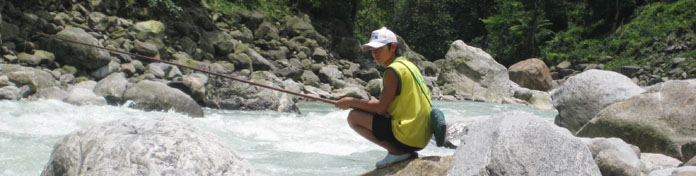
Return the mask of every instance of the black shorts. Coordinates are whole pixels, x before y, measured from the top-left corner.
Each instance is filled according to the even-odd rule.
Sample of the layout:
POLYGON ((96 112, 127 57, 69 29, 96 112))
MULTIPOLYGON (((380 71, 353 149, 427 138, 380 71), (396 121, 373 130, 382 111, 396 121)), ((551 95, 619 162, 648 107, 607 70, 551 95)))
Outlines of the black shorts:
POLYGON ((386 141, 396 147, 400 150, 407 153, 422 150, 423 148, 412 147, 402 143, 396 139, 394 135, 392 130, 391 119, 379 114, 374 114, 372 122, 372 132, 375 137, 380 141, 386 141))

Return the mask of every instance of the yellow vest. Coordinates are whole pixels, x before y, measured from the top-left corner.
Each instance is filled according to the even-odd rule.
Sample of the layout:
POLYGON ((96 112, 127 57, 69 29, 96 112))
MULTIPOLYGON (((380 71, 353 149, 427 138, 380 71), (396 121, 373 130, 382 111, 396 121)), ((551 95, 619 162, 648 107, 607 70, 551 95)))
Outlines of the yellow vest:
POLYGON ((388 67, 395 71, 398 77, 401 90, 389 106, 388 111, 392 118, 391 125, 395 138, 404 144, 414 147, 424 148, 428 143, 432 135, 432 130, 430 124, 431 99, 428 88, 425 83, 418 68, 412 63, 407 60, 403 57, 397 57, 388 67))

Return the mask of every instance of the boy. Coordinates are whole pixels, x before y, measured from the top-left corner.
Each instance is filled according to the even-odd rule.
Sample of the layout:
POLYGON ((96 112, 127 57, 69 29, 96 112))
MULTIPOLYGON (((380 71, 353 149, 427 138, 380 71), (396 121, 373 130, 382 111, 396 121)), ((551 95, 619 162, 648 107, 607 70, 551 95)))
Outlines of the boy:
POLYGON ((373 57, 378 64, 387 66, 383 80, 383 89, 379 100, 363 100, 346 97, 339 100, 334 106, 342 109, 355 108, 349 114, 347 119, 350 127, 363 137, 387 150, 388 154, 384 159, 376 163, 377 169, 417 156, 416 152, 424 148, 428 143, 433 133, 430 124, 431 100, 428 88, 425 84, 418 68, 404 57, 396 57, 397 41, 396 35, 385 27, 372 32, 369 43, 363 45, 363 50, 371 50, 373 57))

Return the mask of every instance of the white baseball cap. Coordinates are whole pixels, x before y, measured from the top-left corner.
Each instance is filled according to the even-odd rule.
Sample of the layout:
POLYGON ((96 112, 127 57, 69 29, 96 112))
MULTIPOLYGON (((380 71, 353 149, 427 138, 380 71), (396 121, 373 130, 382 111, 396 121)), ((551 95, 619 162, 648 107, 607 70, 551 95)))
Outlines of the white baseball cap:
POLYGON ((374 48, 378 48, 390 43, 396 43, 397 41, 396 35, 390 30, 385 27, 380 28, 380 29, 373 31, 370 37, 370 39, 368 43, 363 45, 362 48, 364 50, 370 50, 374 48))

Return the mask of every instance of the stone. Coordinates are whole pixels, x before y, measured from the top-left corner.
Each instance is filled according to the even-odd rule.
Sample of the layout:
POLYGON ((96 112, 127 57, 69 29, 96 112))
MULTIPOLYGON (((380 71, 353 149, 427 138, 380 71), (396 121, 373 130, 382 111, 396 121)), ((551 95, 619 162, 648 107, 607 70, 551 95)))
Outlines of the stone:
POLYGON ((692 115, 696 113, 696 103, 693 103, 696 96, 696 79, 671 81, 650 87, 646 92, 608 106, 602 110, 590 121, 577 132, 577 136, 596 137, 617 137, 640 148, 643 152, 660 153, 685 161, 696 155, 696 140, 692 137, 696 135, 696 118, 692 115))
POLYGON ((153 57, 157 56, 159 53, 156 45, 151 43, 145 42, 143 42, 139 40, 135 40, 134 42, 135 46, 132 52, 139 54, 144 56, 153 57))
POLYGON ((556 66, 556 68, 561 69, 567 69, 571 67, 571 63, 568 61, 564 61, 560 63, 556 66))
POLYGON ((250 58, 252 62, 253 70, 256 71, 275 71, 278 69, 272 63, 256 51, 252 49, 248 49, 246 53, 250 58))
POLYGON ((279 30, 273 25, 271 21, 265 20, 264 20, 254 32, 254 37, 258 40, 264 40, 269 41, 278 40, 279 38, 279 30))
POLYGON ((306 85, 315 85, 313 86, 319 85, 320 81, 320 79, 314 72, 306 70, 305 69, 300 77, 301 82, 306 85))
POLYGON ((126 78, 124 73, 113 73, 98 82, 95 86, 93 90, 97 96, 104 97, 108 104, 114 105, 123 104, 123 95, 125 92, 127 87, 128 81, 126 78))
POLYGON ((375 97, 379 97, 383 88, 382 79, 372 79, 367 83, 366 88, 369 94, 375 97))
POLYGON ((46 88, 38 89, 36 93, 35 93, 29 98, 32 99, 49 99, 62 100, 68 97, 68 92, 64 91, 57 87, 49 87, 51 88, 46 88))
POLYGON ((147 21, 143 21, 135 23, 134 26, 132 26, 131 30, 136 33, 135 37, 139 40, 145 41, 149 39, 153 39, 161 41, 163 38, 165 34, 165 29, 166 29, 163 23, 159 21, 153 20, 149 20, 147 21))
POLYGON ((657 170, 672 168, 678 167, 678 166, 683 163, 677 159, 662 154, 656 153, 641 153, 640 155, 640 159, 644 166, 642 172, 647 173, 657 170))
POLYGON ((649 173, 649 176, 691 176, 696 175, 696 166, 684 166, 686 167, 671 168, 653 171, 649 173))
POLYGON ((369 100, 370 96, 369 95, 364 89, 365 88, 357 87, 344 87, 346 88, 337 89, 333 90, 332 95, 333 98, 337 100, 346 97, 352 97, 358 99, 369 100))
POLYGON ((128 88, 124 94, 124 100, 132 100, 133 104, 129 107, 131 107, 148 111, 166 111, 171 110, 194 117, 204 117, 203 112, 200 106, 190 96, 179 90, 169 87, 163 83, 146 80, 143 80, 128 88))
POLYGON ((249 163, 230 147, 215 136, 201 130, 183 119, 171 117, 156 117, 151 119, 137 118, 127 118, 95 125, 74 132, 67 135, 55 144, 49 160, 41 175, 47 176, 60 175, 95 175, 99 176, 114 175, 146 175, 150 174, 161 175, 255 175, 255 171, 249 163))
POLYGON ((552 80, 549 69, 544 62, 536 58, 531 58, 514 64, 509 67, 508 72, 510 80, 514 82, 523 87, 536 90, 545 91, 549 90, 552 86, 552 80))
POLYGON ((461 138, 461 143, 454 155, 447 174, 452 175, 597 175, 601 175, 600 171, 593 159, 590 150, 582 141, 574 136, 565 129, 556 126, 550 122, 539 117, 525 112, 514 111, 495 115, 468 125, 461 138))
POLYGON ((555 89, 550 92, 553 105, 558 110, 559 114, 555 120, 555 124, 568 129, 572 132, 576 132, 596 115, 602 109, 612 104, 629 98, 645 91, 633 82, 627 77, 616 72, 599 70, 589 70, 575 76, 571 77, 566 81, 559 88, 555 89))
POLYGON ((369 81, 375 79, 381 79, 381 73, 375 68, 369 68, 371 69, 363 70, 365 69, 358 71, 357 76, 359 78, 365 81, 369 81))
POLYGON ((16 86, 20 87, 26 85, 28 85, 30 89, 30 93, 32 93, 39 89, 53 87, 58 86, 57 82, 51 74, 45 71, 37 69, 26 67, 22 67, 19 69, 14 71, 3 69, 4 74, 8 77, 9 81, 13 82, 16 86))
POLYGON ((96 70, 91 73, 91 77, 92 76, 98 80, 102 79, 109 75, 113 73, 119 72, 121 68, 121 66, 119 63, 112 61, 108 64, 103 66, 96 70))
POLYGON ((321 48, 315 48, 312 54, 312 58, 315 62, 319 63, 320 62, 326 61, 328 58, 329 57, 327 51, 321 48))
POLYGON ((627 176, 640 175, 643 167, 638 155, 633 150, 631 145, 618 138, 579 138, 587 145, 591 152, 595 162, 598 166, 603 176, 604 175, 614 175, 619 176, 623 175, 627 176))
POLYGON ((343 88, 346 84, 341 81, 343 78, 343 74, 338 68, 338 66, 334 65, 329 65, 322 67, 319 71, 317 76, 318 76, 322 82, 327 83, 336 88, 343 88))
POLYGON ((466 45, 462 40, 457 40, 451 44, 441 68, 442 69, 437 81, 438 85, 452 87, 457 95, 461 96, 478 97, 488 102, 492 102, 497 103, 502 102, 503 98, 511 97, 514 93, 512 86, 513 82, 510 81, 507 69, 502 65, 498 63, 487 53, 481 49, 466 45))
MULTIPOLYGON (((64 64, 70 65, 91 70, 96 69, 108 64, 111 60, 109 53, 105 50, 87 46, 63 41, 55 39, 50 40, 51 44, 47 44, 49 51, 53 52, 58 61, 64 64)), ((69 26, 55 34, 59 37, 75 41, 79 41, 98 46, 103 47, 95 37, 89 34, 82 29, 69 26)))
POLYGON ((401 162, 382 168, 376 169, 366 173, 361 174, 359 175, 366 176, 386 176, 384 175, 393 176, 411 176, 434 175, 445 175, 450 164, 453 156, 428 156, 426 157, 412 159, 401 162))
POLYGON ((631 77, 641 69, 639 66, 622 66, 620 69, 620 73, 628 77, 631 77))
POLYGON ((14 86, 3 86, 5 87, 0 87, 0 100, 17 100, 23 97, 21 95, 20 93, 20 89, 14 86))
POLYGON ((27 53, 21 52, 23 53, 18 54, 17 57, 20 63, 23 63, 28 65, 29 66, 37 66, 41 61, 41 59, 33 55, 31 55, 27 53))
POLYGON ((64 101, 71 104, 78 105, 106 105, 107 103, 104 97, 97 96, 92 90, 93 89, 89 89, 81 87, 75 87, 68 90, 68 96, 64 99, 62 100, 64 101))
MULTIPOLYGON (((20 32, 20 28, 18 26, 11 23, 3 22, 5 23, 0 23, 0 35, 0 40, 5 41, 11 41, 18 37, 19 37, 20 32)), ((2 21, 1 18, 0 21, 2 21)))

